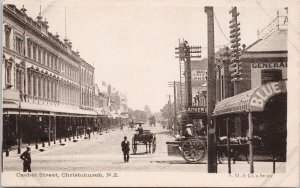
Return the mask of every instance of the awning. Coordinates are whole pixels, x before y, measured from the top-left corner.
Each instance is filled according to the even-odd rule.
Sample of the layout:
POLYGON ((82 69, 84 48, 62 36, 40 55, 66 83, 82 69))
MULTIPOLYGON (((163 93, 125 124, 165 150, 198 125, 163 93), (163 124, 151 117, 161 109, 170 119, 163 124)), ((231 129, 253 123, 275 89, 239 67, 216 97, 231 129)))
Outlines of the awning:
POLYGON ((49 113, 56 113, 60 114, 62 113, 69 114, 84 115, 92 116, 96 116, 97 114, 95 111, 85 110, 74 107, 75 108, 66 108, 59 106, 49 106, 40 104, 36 104, 32 103, 21 102, 20 107, 20 111, 24 111, 25 110, 30 111, 34 111, 44 113, 42 112, 49 113))
POLYGON ((118 117, 118 115, 113 113, 109 111, 108 112, 108 116, 113 118, 114 119, 118 117))
POLYGON ((245 92, 223 100, 216 104, 215 109, 213 115, 216 116, 220 115, 233 113, 250 112, 256 112, 263 111, 268 100, 275 95, 277 95, 283 93, 287 93, 286 85, 286 81, 281 81, 277 82, 271 82, 245 92))
POLYGON ((105 110, 104 108, 94 108, 94 109, 97 113, 99 115, 106 115, 105 110))

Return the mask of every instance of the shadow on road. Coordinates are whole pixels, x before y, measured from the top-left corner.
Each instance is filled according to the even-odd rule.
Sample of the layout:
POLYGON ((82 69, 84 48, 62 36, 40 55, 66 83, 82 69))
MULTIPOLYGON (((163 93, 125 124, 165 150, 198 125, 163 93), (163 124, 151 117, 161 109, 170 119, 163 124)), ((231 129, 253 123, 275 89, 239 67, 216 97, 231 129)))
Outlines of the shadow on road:
POLYGON ((149 163, 153 163, 166 164, 207 164, 205 162, 197 163, 189 163, 183 160, 174 160, 170 161, 152 161, 149 163))
POLYGON ((134 154, 132 153, 129 155, 136 156, 140 155, 144 155, 153 154, 151 153, 147 152, 149 153, 145 152, 141 152, 143 153, 138 153, 134 154))
POLYGON ((124 164, 126 162, 113 162, 115 163, 110 163, 113 164, 124 164))
POLYGON ((173 135, 172 131, 166 130, 162 131, 156 132, 156 134, 167 134, 165 135, 173 136, 173 135))

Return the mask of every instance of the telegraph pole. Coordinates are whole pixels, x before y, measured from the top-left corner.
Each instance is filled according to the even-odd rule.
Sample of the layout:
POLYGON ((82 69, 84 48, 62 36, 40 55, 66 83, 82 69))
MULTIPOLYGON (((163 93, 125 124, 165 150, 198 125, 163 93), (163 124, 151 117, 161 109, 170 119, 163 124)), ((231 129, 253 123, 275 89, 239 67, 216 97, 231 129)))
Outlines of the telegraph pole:
POLYGON ((217 173, 217 160, 216 145, 215 122, 213 125, 212 116, 215 105, 216 97, 216 93, 215 62, 214 41, 214 15, 213 8, 214 7, 210 6, 209 7, 205 7, 205 11, 207 15, 207 19, 208 39, 208 81, 207 103, 208 101, 207 108, 207 134, 208 163, 208 173, 217 173))
POLYGON ((231 77, 232 77, 231 81, 233 82, 234 86, 234 95, 236 95, 239 93, 238 88, 239 82, 242 81, 241 75, 241 71, 242 63, 240 60, 241 53, 240 42, 241 38, 240 37, 240 24, 237 20, 238 15, 239 17, 239 12, 238 12, 236 7, 232 7, 230 11, 229 12, 232 16, 232 18, 229 23, 230 23, 230 39, 232 52, 231 55, 231 77))
POLYGON ((176 84, 179 83, 174 81, 173 83, 171 82, 169 82, 169 87, 173 87, 174 91, 174 133, 177 134, 178 134, 178 130, 177 119, 177 109, 176 94, 176 84))
POLYGON ((169 113, 168 120, 168 124, 170 128, 171 116, 171 96, 169 93, 169 102, 168 100, 169 106, 168 104, 169 108, 168 113, 169 113))
POLYGON ((174 80, 174 133, 177 134, 178 134, 178 129, 177 120, 177 116, 176 101, 176 83, 174 80))
POLYGON ((186 41, 182 41, 184 42, 179 43, 179 47, 176 47, 175 50, 175 54, 177 54, 179 55, 175 57, 185 62, 185 78, 186 76, 185 83, 185 88, 186 86, 185 93, 187 103, 186 107, 191 107, 192 105, 192 95, 191 76, 191 58, 201 58, 201 46, 189 46, 188 42, 186 41))

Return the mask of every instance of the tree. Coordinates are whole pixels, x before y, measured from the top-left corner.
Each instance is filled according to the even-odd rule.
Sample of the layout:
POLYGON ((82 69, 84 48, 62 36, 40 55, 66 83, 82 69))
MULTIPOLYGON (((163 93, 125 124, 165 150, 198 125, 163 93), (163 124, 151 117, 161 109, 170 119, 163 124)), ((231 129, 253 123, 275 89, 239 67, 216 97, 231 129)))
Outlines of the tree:
POLYGON ((161 110, 161 116, 165 119, 170 119, 170 120, 174 119, 174 105, 172 104, 165 104, 161 110))
POLYGON ((152 114, 150 109, 148 105, 147 104, 144 108, 144 112, 146 113, 146 119, 148 119, 152 114))
POLYGON ((134 110, 136 111, 130 111, 129 114, 129 118, 135 121, 146 121, 147 119, 146 113, 144 111, 138 110, 134 110))

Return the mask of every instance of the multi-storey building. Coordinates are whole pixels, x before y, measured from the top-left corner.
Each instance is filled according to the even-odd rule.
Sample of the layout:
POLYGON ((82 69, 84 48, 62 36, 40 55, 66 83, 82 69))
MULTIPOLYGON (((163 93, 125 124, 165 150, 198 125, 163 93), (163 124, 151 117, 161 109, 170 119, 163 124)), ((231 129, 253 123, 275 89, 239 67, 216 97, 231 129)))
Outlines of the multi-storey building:
POLYGON ((13 5, 3 5, 3 64, 2 62, 3 97, 4 143, 12 145, 18 139, 19 144, 22 140, 28 142, 41 140, 50 142, 58 137, 68 136, 78 134, 83 127, 88 124, 93 125, 95 113, 92 109, 93 103, 94 68, 89 64, 79 57, 79 53, 72 50, 72 43, 66 39, 62 42, 59 38, 58 34, 52 34, 48 29, 49 27, 46 19, 42 20, 42 14, 38 15, 36 20, 28 16, 25 8, 18 9, 13 5), (86 110, 79 109, 81 107, 86 110))
POLYGON ((80 64, 81 76, 80 80, 81 90, 81 105, 80 103, 81 108, 86 109, 92 109, 92 108, 94 105, 94 67, 82 59, 81 63, 80 64))

